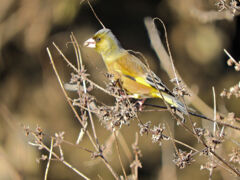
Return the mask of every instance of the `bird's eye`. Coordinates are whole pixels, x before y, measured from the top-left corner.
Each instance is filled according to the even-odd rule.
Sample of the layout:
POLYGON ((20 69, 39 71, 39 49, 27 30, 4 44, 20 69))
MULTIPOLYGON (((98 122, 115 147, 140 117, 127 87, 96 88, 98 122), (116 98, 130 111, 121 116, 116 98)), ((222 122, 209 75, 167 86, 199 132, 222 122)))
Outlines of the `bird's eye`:
POLYGON ((100 36, 99 38, 98 36, 95 41, 98 42, 101 40, 100 36))

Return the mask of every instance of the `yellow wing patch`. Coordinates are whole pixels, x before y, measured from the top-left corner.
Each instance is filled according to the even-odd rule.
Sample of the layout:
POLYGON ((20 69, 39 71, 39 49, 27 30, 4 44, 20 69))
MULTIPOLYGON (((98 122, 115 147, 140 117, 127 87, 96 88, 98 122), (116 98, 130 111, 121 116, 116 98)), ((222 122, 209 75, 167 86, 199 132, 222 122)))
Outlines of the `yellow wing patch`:
POLYGON ((141 77, 135 77, 136 82, 137 82, 144 85, 148 87, 153 87, 148 83, 147 83, 145 78, 141 77))

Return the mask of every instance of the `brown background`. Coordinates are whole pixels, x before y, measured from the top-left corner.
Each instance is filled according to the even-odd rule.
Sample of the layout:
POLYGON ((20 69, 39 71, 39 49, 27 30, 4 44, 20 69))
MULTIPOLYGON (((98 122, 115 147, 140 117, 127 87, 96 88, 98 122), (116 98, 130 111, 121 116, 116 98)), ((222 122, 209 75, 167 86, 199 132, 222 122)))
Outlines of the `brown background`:
MULTIPOLYGON (((46 162, 36 163, 36 159, 47 152, 38 150, 27 143, 33 139, 24 135, 22 125, 27 125, 34 130, 39 125, 47 135, 52 135, 56 132, 64 131, 66 140, 76 142, 80 126, 67 104, 65 100, 51 66, 46 51, 46 47, 50 48, 62 77, 65 82, 69 81, 71 69, 66 65, 53 47, 52 42, 56 43, 63 51, 68 58, 75 62, 74 52, 71 45, 66 45, 70 40, 69 36, 72 31, 81 45, 88 38, 102 27, 94 17, 87 3, 81 3, 77 0, 1 0, 0 15, 0 179, 43 179, 46 162)), ((125 48, 142 52, 148 59, 151 69, 155 72, 172 88, 167 75, 159 66, 159 62, 150 46, 148 36, 143 21, 144 17, 148 16, 161 18, 166 23, 170 44, 176 67, 186 82, 208 105, 213 106, 212 86, 215 87, 217 98, 218 110, 224 113, 230 111, 236 112, 239 116, 239 102, 236 98, 222 99, 219 95, 222 90, 238 83, 240 75, 234 69, 226 65, 227 56, 222 52, 225 47, 235 59, 239 59, 239 18, 235 16, 234 20, 221 20, 205 23, 200 15, 196 13, 196 9, 205 11, 212 10, 216 11, 215 1, 174 0, 150 1, 124 0, 120 1, 106 0, 99 0, 92 3, 96 12, 105 25, 112 30, 125 48)), ((140 179, 177 179, 208 179, 208 174, 207 170, 200 171, 201 158, 197 157, 195 163, 183 170, 176 169, 172 162, 173 155, 166 152, 167 148, 172 148, 171 143, 165 143, 161 146, 151 143, 151 137, 145 136, 140 138, 140 147, 143 154, 142 160, 143 167, 140 171, 140 179), (162 157, 163 153, 167 160, 163 161, 162 157)), ((111 175, 104 165, 98 160, 92 160, 90 154, 67 145, 63 147, 66 160, 90 177, 97 180, 97 173, 106 179, 112 179, 111 175)), ((82 47, 83 60, 91 79, 104 87, 106 80, 103 73, 107 72, 100 57, 93 50, 82 47)), ((50 166, 49 179, 79 179, 77 175, 60 163, 53 161, 50 166)), ((144 121, 151 121, 156 125, 160 122, 170 121, 171 127, 175 124, 167 113, 141 113, 140 118, 144 121)), ((130 125, 122 127, 122 133, 126 139, 130 149, 135 137, 135 133, 138 129, 137 122, 133 120, 130 125)), ((192 146, 197 143, 180 127, 175 127, 176 138, 192 146)), ((95 117, 100 142, 104 143, 111 133, 103 128, 95 117)), ((100 100, 110 105, 114 103, 112 98, 95 89, 92 93, 100 100)), ((226 175, 226 171, 216 170, 212 179, 220 179, 232 177, 226 175)), ((110 161, 114 169, 121 173, 121 169, 116 156, 112 155, 110 161)), ((82 146, 91 147, 86 137, 82 142, 82 146)), ((129 163, 125 157, 123 161, 128 172, 129 163)), ((162 27, 158 25, 161 36, 164 39, 162 27)), ((157 99, 152 101, 152 103, 158 103, 157 99)), ((49 145, 49 140, 44 141, 49 145)))

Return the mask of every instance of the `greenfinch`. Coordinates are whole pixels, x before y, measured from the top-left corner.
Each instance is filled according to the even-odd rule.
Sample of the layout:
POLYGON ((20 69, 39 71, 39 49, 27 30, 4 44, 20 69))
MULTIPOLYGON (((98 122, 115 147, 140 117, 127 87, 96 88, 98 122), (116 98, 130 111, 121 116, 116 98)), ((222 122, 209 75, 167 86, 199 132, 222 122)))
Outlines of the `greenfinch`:
POLYGON ((157 76, 151 71, 147 67, 139 58, 130 53, 122 47, 120 43, 111 31, 110 29, 104 28, 96 32, 94 36, 84 42, 84 46, 95 49, 102 57, 103 60, 109 73, 114 75, 115 80, 120 80, 122 86, 126 91, 130 97, 137 99, 156 98, 160 98, 162 99, 176 109, 184 114, 187 114, 187 111, 182 102, 178 100, 175 96, 166 86, 161 80, 158 76, 157 76))

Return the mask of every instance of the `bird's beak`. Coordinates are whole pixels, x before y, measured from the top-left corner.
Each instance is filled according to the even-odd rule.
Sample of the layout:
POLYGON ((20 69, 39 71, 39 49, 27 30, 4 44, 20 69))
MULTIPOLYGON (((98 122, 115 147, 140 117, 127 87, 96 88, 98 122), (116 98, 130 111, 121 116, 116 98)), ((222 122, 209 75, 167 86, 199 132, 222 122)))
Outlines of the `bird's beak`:
POLYGON ((91 48, 96 48, 96 41, 92 38, 89 39, 84 42, 84 46, 91 48))

